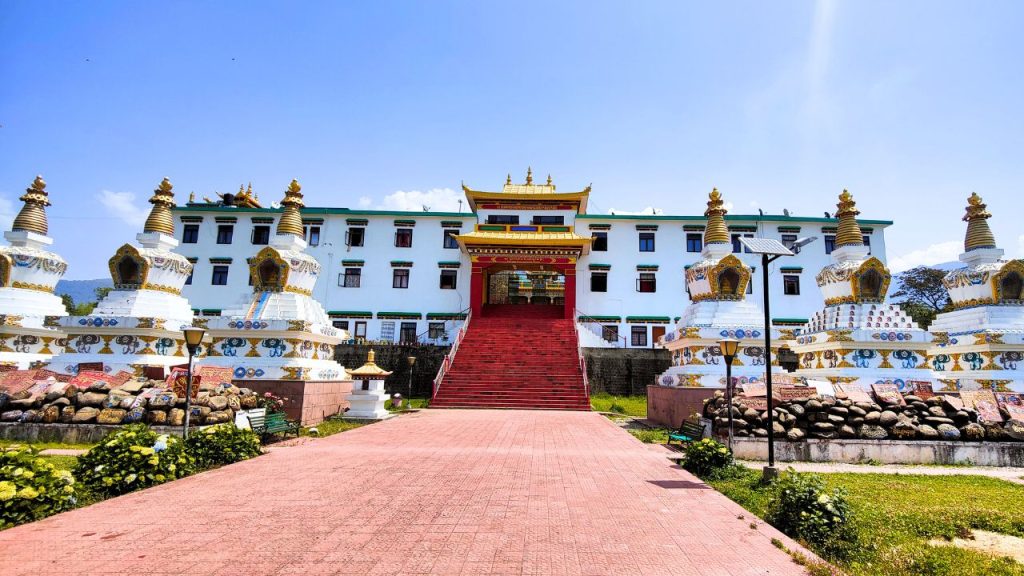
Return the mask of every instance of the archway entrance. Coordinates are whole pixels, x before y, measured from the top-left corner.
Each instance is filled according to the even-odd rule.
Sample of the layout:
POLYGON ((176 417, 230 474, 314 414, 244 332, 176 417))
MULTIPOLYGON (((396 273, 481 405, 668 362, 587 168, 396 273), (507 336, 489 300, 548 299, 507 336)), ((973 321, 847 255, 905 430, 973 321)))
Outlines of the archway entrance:
POLYGON ((554 305, 563 306, 565 301, 565 276, 561 272, 540 270, 499 270, 488 273, 488 284, 486 303, 492 305, 554 305))
POLYGON ((474 314, 495 315, 500 309, 503 315, 515 315, 518 308, 522 314, 537 314, 571 318, 575 311, 575 261, 556 262, 554 258, 540 257, 550 262, 539 263, 526 261, 512 263, 500 261, 480 262, 487 257, 481 257, 474 263, 471 287, 471 303, 474 314))

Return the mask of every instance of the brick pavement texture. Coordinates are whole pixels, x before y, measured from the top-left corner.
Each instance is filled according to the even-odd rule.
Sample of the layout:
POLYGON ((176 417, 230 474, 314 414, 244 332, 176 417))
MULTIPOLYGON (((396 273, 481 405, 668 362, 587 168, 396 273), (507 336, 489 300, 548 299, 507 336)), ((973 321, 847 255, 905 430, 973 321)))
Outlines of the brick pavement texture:
POLYGON ((0 532, 0 575, 85 574, 156 576, 188 574, 255 576, 353 574, 694 575, 804 574, 803 569, 770 543, 776 537, 791 548, 807 552, 762 521, 750 529, 754 517, 686 472, 671 465, 660 448, 644 445, 597 413, 542 411, 428 410, 268 453, 261 457, 0 532))

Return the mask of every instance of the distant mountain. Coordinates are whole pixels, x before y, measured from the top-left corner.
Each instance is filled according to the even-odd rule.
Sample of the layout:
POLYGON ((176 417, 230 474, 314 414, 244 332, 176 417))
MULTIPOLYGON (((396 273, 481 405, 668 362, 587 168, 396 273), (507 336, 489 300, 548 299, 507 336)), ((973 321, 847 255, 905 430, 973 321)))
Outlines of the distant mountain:
POLYGON ((55 293, 59 296, 66 294, 70 295, 73 300, 76 304, 96 301, 95 289, 100 288, 112 288, 113 284, 111 279, 106 279, 82 280, 60 280, 55 287, 55 293))

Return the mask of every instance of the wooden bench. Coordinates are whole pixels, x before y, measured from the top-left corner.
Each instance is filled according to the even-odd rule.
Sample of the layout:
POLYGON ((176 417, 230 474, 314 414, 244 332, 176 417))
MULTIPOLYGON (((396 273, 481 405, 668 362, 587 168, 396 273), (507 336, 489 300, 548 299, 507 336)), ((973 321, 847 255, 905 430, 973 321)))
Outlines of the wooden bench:
POLYGON ((672 444, 673 440, 678 441, 682 444, 687 443, 701 439, 704 433, 704 427, 695 420, 686 419, 681 424, 678 430, 669 434, 668 444, 672 444))
POLYGON ((248 413, 249 422, 253 431, 261 436, 283 433, 286 437, 288 433, 293 433, 298 437, 300 428, 299 424, 295 422, 287 420, 286 414, 282 412, 276 413, 266 413, 265 409, 253 410, 248 413))

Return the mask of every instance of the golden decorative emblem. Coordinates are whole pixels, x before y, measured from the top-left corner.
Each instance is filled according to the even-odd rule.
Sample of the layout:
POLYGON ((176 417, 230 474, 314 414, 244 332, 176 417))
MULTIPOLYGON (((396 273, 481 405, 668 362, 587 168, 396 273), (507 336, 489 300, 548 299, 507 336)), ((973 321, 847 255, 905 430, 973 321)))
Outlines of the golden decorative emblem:
POLYGON ((151 265, 149 259, 138 250, 140 249, 127 242, 118 249, 108 262, 108 267, 116 289, 140 289, 147 281, 151 265))
POLYGON ((856 208, 856 204, 851 194, 845 188, 839 197, 836 215, 839 221, 837 233, 835 240, 835 247, 850 246, 863 246, 863 234, 859 225, 856 220, 856 216, 860 213, 856 208))
POLYGON ((723 243, 730 243, 730 238, 726 224, 725 226, 724 216, 727 212, 721 195, 717 188, 714 188, 709 195, 709 199, 707 203, 707 208, 704 215, 708 218, 704 236, 704 244, 723 243))
POLYGON ((301 186, 298 181, 293 179, 285 193, 284 199, 280 203, 284 210, 276 228, 277 234, 292 234, 300 237, 304 237, 304 232, 300 210, 304 206, 303 199, 301 192, 301 186))
POLYGON ((11 285, 11 287, 49 293, 53 293, 53 287, 41 284, 30 283, 19 281, 14 281, 11 285))
POLYGON ((48 224, 44 208, 51 205, 48 199, 48 194, 45 189, 46 184, 41 175, 37 175, 31 186, 20 199, 24 204, 14 221, 12 227, 12 231, 27 231, 45 235, 48 231, 48 224))
POLYGON ((161 182, 149 201, 153 206, 144 225, 144 233, 151 233, 156 232, 174 236, 174 230, 173 219, 171 210, 175 205, 173 198, 173 187, 169 179, 165 177, 161 182))
POLYGON ((964 221, 969 222, 965 238, 965 252, 977 249, 996 248, 994 236, 987 222, 991 215, 986 209, 986 205, 977 193, 973 193, 968 199, 964 221))

